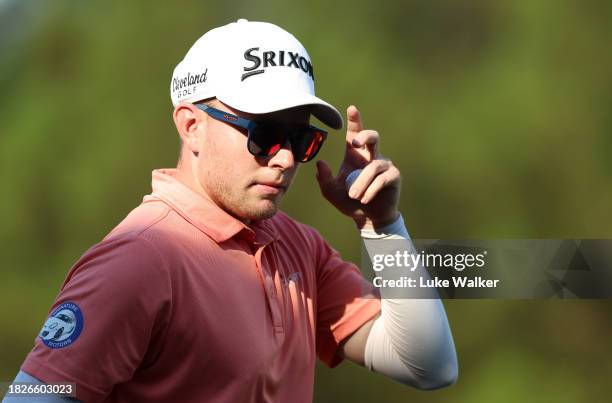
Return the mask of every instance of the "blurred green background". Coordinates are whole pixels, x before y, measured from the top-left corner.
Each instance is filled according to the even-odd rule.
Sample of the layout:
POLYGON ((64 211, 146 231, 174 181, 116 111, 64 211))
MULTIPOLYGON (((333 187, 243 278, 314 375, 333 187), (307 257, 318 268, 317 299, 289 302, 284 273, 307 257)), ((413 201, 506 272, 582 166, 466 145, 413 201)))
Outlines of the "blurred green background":
MULTIPOLYGON (((174 2, 55 0, 0 0, 0 219, 1 271, 0 380, 11 380, 31 346, 70 266, 84 251, 111 230, 150 191, 150 170, 176 165, 179 141, 172 122, 169 83, 173 68, 195 40, 208 29, 242 18, 274 22, 293 33, 308 49, 315 69, 317 94, 343 110, 351 103, 360 107, 366 125, 381 132, 382 152, 399 166, 403 175, 402 211, 413 238, 612 238, 612 2, 604 0, 460 1, 393 0, 382 2, 359 0, 294 2, 276 1, 174 2)), ((441 391, 423 392, 405 387, 346 362, 334 370, 318 367, 315 402, 519 402, 607 402, 612 394, 612 301, 445 301, 460 360, 459 383, 441 391)), ((359 261, 359 239, 352 223, 321 198, 314 176, 314 164, 305 164, 282 208, 297 219, 316 227, 348 260, 359 261)), ((337 167, 342 157, 343 132, 333 132, 319 156, 337 167)))

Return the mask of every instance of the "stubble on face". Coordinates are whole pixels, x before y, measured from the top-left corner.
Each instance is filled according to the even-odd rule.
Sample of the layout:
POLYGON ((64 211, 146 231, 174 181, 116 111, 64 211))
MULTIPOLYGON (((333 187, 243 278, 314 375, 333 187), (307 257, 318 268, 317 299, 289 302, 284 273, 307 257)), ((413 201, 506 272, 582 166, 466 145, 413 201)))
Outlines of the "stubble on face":
POLYGON ((200 168, 202 184, 210 198, 222 209, 239 220, 245 222, 257 221, 271 218, 278 210, 278 206, 285 192, 283 191, 275 195, 263 195, 255 191, 254 186, 258 181, 275 181, 287 183, 287 190, 297 170, 297 166, 282 172, 259 163, 255 159, 247 150, 246 139, 240 132, 226 132, 226 127, 218 126, 221 130, 208 139, 204 145, 201 155, 202 159, 200 168), (219 136, 229 136, 224 139, 219 136))
MULTIPOLYGON (((298 168, 297 162, 286 166, 278 161, 265 160, 254 157, 247 149, 247 138, 241 131, 225 123, 208 118, 207 132, 200 154, 198 172, 201 184, 210 198, 222 209, 239 220, 248 223, 270 218, 278 211, 278 207, 282 198, 289 187, 298 168), (258 183, 281 183, 286 187, 278 193, 269 193, 258 187, 258 183)), ((284 111, 276 114, 273 118, 288 122, 308 123, 310 112, 305 110, 298 111, 284 111)), ((234 110, 214 99, 209 106, 239 115, 239 111, 234 110)), ((248 113, 245 117, 249 118, 248 113)))
POLYGON ((249 182, 242 178, 235 181, 229 181, 229 175, 224 175, 221 170, 210 169, 206 171, 206 181, 209 195, 217 205, 229 214, 242 221, 249 222, 263 220, 270 218, 278 211, 278 206, 284 193, 271 198, 261 198, 252 194, 249 182))

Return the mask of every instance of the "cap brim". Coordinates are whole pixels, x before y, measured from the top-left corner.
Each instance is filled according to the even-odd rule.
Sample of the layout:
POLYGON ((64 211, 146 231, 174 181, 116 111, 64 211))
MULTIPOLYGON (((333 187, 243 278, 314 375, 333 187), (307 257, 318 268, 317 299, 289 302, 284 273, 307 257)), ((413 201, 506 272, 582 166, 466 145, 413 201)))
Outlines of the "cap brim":
POLYGON ((245 112, 255 114, 261 114, 274 112, 300 106, 312 106, 312 115, 328 126, 337 130, 343 128, 343 120, 342 116, 335 107, 315 96, 307 93, 300 92, 296 92, 281 94, 275 93, 259 94, 249 94, 244 92, 238 93, 233 93, 218 93, 216 98, 235 109, 245 112))

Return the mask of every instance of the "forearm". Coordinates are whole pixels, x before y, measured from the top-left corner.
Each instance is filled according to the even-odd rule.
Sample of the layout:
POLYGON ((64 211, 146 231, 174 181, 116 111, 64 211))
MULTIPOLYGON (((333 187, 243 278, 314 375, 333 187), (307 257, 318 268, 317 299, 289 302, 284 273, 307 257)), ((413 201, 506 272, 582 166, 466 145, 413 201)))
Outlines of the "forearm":
MULTIPOLYGON (((422 389, 435 389, 454 383, 457 377, 457 359, 453 339, 444 308, 435 289, 427 290, 419 290, 419 298, 410 298, 406 295, 399 299, 397 295, 386 297, 387 291, 382 289, 381 315, 373 324, 366 343, 365 352, 365 364, 369 369, 383 374, 397 381, 422 389)), ((401 217, 396 222, 377 232, 367 230, 361 231, 368 254, 371 258, 386 248, 389 240, 394 240, 394 247, 399 245, 410 253, 416 252, 401 217)), ((395 268, 397 276, 421 277, 430 278, 426 268, 420 266, 412 271, 395 268)))

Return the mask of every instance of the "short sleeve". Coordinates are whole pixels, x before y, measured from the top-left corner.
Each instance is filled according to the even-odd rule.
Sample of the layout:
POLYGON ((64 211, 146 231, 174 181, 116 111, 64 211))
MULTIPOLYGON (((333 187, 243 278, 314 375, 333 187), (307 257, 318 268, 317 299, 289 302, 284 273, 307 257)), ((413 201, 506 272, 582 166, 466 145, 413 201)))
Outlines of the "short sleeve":
POLYGON ((315 231, 314 238, 316 244, 318 261, 317 274, 317 316, 316 345, 318 357, 329 367, 336 367, 343 359, 338 353, 339 346, 344 339, 352 334, 380 312, 380 300, 376 295, 371 284, 363 278, 356 264, 344 261, 337 252, 333 249, 315 231))
POLYGON ((145 365, 151 354, 151 348, 164 333, 171 310, 171 290, 168 272, 158 251, 147 239, 137 236, 124 236, 103 241, 86 252, 70 271, 44 325, 23 365, 22 370, 45 382, 67 381, 76 383, 77 398, 82 401, 95 402, 102 400, 111 393, 113 386, 129 380, 139 366, 145 365))

